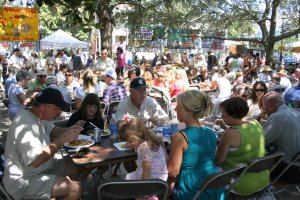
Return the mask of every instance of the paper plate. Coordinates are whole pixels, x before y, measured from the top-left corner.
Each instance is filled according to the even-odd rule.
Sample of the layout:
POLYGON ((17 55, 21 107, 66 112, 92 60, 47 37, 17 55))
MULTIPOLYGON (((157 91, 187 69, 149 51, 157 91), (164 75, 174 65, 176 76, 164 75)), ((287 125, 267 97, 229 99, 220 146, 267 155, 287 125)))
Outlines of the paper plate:
POLYGON ((101 137, 105 137, 110 135, 110 130, 108 129, 104 129, 106 130, 101 131, 101 137))
POLYGON ((90 136, 84 135, 79 135, 77 139, 74 141, 65 143, 64 145, 65 147, 74 148, 84 148, 89 147, 95 144, 95 142, 90 136))

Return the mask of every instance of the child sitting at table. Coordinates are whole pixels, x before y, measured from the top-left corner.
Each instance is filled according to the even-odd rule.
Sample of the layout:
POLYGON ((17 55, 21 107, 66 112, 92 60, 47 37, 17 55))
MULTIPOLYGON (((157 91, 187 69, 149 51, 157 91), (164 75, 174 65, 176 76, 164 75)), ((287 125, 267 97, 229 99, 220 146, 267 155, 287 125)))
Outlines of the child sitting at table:
POLYGON ((96 94, 92 93, 89 93, 84 99, 79 110, 73 113, 69 119, 67 125, 67 127, 69 127, 76 123, 76 122, 80 120, 84 120, 86 122, 84 126, 84 130, 80 133, 82 134, 87 135, 92 135, 95 127, 88 122, 90 122, 102 130, 104 129, 104 121, 102 117, 100 103, 99 98, 96 94))
POLYGON ((135 149, 137 153, 137 170, 133 172, 127 174, 125 179, 130 180, 139 179, 143 179, 158 178, 166 181, 168 177, 166 158, 167 155, 164 146, 163 141, 152 132, 147 129, 144 122, 134 117, 129 115, 125 115, 122 121, 120 121, 119 128, 120 139, 126 140, 126 147, 129 148, 135 149))

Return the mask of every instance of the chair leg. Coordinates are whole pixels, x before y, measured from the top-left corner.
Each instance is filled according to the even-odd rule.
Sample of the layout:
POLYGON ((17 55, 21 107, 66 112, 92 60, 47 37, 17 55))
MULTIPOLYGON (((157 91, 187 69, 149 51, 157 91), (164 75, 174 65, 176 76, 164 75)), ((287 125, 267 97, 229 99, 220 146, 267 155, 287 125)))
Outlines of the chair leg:
POLYGON ((0 189, 1 191, 5 196, 7 200, 13 200, 8 194, 2 185, 1 187, 0 185, 0 189))
POLYGON ((300 194, 300 187, 298 186, 296 186, 296 188, 300 194))

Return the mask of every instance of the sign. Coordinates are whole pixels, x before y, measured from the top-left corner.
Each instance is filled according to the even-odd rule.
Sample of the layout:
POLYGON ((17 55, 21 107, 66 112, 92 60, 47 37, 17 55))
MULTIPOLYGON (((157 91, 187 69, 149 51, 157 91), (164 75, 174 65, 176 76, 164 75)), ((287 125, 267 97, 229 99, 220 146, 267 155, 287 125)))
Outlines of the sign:
POLYGON ((38 10, 34 8, 26 8, 6 7, 0 7, 0 41, 39 41, 38 22, 38 10))
POLYGON ((21 43, 20 44, 20 48, 27 48, 25 47, 30 48, 31 48, 35 49, 36 47, 36 43, 34 42, 23 42, 21 43))
POLYGON ((137 39, 142 40, 152 40, 153 32, 153 30, 145 29, 146 28, 141 28, 141 29, 135 32, 135 36, 133 36, 137 39))
POLYGON ((170 29, 168 30, 167 39, 167 48, 174 49, 194 49, 199 45, 198 42, 198 36, 199 32, 198 30, 184 29, 170 29))

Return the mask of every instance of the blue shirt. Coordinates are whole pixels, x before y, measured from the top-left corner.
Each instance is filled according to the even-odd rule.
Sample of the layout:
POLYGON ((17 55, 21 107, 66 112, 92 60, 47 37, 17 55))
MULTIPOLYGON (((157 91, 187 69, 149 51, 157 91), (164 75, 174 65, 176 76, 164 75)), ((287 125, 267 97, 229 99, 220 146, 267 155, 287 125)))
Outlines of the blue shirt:
POLYGON ((300 100, 300 84, 298 84, 298 85, 291 88, 286 92, 284 96, 285 104, 287 104, 287 105, 297 100, 300 100))

